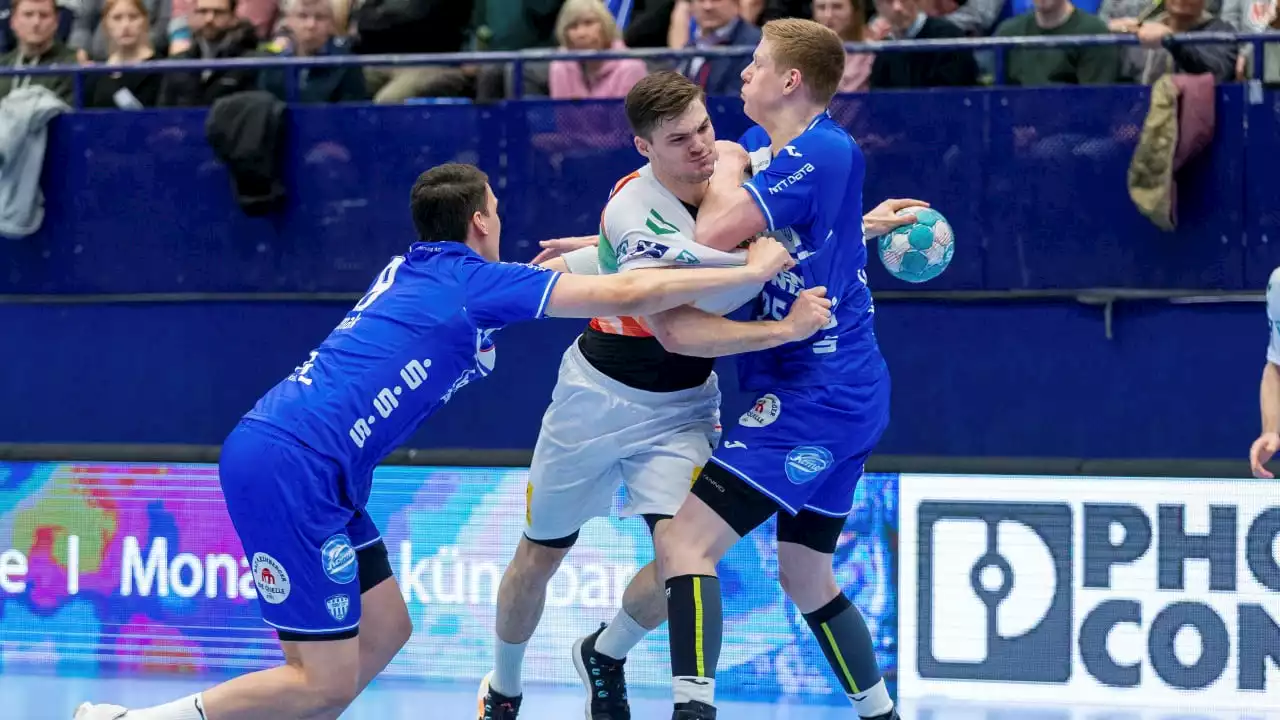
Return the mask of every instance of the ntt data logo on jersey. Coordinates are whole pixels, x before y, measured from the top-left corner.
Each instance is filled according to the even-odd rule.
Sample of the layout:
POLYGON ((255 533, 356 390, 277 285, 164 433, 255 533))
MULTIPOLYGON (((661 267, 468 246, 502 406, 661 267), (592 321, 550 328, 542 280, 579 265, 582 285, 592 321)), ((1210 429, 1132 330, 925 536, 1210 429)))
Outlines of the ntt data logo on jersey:
POLYGON ((1191 695, 1214 706, 1280 708, 1280 693, 1273 692, 1280 681, 1280 628, 1271 612, 1280 609, 1280 568, 1276 554, 1280 536, 1280 505, 1263 484, 1248 481, 903 476, 901 488, 902 544, 900 658, 902 692, 918 697, 933 694, 976 700, 989 699, 997 682, 1001 697, 1013 701, 1070 701, 1084 696, 1101 703, 1185 704, 1191 695))

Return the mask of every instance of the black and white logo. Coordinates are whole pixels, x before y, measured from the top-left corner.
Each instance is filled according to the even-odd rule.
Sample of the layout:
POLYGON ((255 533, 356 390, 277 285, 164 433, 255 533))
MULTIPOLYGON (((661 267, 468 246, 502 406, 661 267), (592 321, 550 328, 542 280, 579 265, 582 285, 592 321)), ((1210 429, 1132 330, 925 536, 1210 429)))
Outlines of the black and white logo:
POLYGON ((1072 671, 1072 509, 1063 503, 922 502, 919 506, 918 667, 923 678, 1011 681, 1066 682, 1072 671))

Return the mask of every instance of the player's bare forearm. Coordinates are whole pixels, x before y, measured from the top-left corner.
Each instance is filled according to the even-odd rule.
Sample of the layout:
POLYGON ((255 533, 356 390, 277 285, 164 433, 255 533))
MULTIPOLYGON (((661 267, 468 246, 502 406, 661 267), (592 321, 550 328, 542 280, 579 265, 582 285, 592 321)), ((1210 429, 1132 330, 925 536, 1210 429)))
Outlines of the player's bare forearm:
POLYGON ((1260 399, 1262 426, 1262 433, 1275 433, 1280 432, 1280 367, 1268 361, 1264 369, 1260 389, 1260 399))
POLYGON ((709 181, 708 188, 698 212, 698 217, 695 227, 695 241, 703 245, 724 251, 729 251, 739 246, 744 241, 767 229, 767 223, 763 214, 749 193, 742 185, 742 172, 730 166, 718 167, 709 181))
POLYGON ((784 246, 772 238, 761 238, 749 247, 746 265, 731 268, 665 269, 642 269, 620 274, 593 276, 566 274, 560 276, 551 293, 546 310, 547 315, 559 317, 632 316, 653 315, 694 301, 703 296, 750 285, 762 285, 779 272, 794 265, 794 261, 784 246))
POLYGON ((739 322, 709 313, 692 306, 686 305, 649 317, 648 324, 664 348, 673 353, 687 356, 712 358, 770 349, 794 340, 788 324, 780 321, 739 322))
POLYGON ((536 264, 549 270, 564 273, 571 272, 563 256, 559 256, 550 259, 544 260, 536 264))

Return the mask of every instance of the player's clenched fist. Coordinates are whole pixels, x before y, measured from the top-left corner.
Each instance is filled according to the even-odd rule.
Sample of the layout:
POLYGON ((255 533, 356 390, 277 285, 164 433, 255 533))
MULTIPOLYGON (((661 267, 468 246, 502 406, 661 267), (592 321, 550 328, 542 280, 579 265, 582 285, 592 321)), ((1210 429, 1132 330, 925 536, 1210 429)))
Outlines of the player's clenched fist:
POLYGON ((826 287, 819 286, 801 291, 793 303, 784 322, 789 326, 791 341, 799 341, 809 337, 821 329, 830 321, 832 303, 826 296, 826 287))
POLYGON ((767 282, 780 272, 794 266, 795 262, 790 253, 781 243, 770 237, 761 237, 752 243, 748 249, 747 266, 758 273, 758 279, 762 282, 767 282))
POLYGON ((1257 478, 1271 479, 1275 476, 1264 467, 1280 449, 1280 436, 1275 433, 1264 433, 1254 441, 1250 453, 1250 464, 1253 475, 1257 478))

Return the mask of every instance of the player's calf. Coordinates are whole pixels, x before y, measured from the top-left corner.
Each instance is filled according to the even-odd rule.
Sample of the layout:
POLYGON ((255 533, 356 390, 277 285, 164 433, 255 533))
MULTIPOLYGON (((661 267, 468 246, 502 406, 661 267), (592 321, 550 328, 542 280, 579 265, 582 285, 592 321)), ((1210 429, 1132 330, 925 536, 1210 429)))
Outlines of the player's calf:
POLYGON ((492 695, 492 705, 496 708, 505 704, 513 706, 509 717, 514 718, 518 708, 518 700, 522 693, 522 666, 527 643, 538 625, 545 604, 546 588, 576 539, 576 534, 556 541, 535 541, 522 537, 513 558, 505 570, 499 585, 495 632, 495 659, 493 671, 487 676, 483 685, 478 717, 484 718, 485 695, 492 695))
POLYGON ((780 518, 778 553, 780 582, 784 590, 801 611, 842 688, 862 718, 888 720, 894 716, 894 707, 880 672, 870 632, 861 613, 840 590, 832 569, 832 553, 844 519, 803 512, 799 516, 780 518), (822 532, 823 525, 831 525, 831 532, 822 532))

